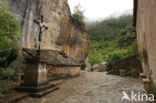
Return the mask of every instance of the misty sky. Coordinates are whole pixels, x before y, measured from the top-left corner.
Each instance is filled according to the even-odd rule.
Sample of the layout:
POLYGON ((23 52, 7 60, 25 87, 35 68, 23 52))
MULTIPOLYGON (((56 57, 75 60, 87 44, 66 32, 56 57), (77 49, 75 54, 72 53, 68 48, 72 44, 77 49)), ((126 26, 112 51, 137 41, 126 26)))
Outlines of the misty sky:
POLYGON ((68 0, 68 2, 72 12, 73 12, 75 6, 79 4, 80 3, 82 10, 86 10, 84 12, 85 17, 90 19, 92 20, 96 20, 98 19, 107 17, 114 13, 121 12, 127 10, 133 9, 133 0, 68 0))

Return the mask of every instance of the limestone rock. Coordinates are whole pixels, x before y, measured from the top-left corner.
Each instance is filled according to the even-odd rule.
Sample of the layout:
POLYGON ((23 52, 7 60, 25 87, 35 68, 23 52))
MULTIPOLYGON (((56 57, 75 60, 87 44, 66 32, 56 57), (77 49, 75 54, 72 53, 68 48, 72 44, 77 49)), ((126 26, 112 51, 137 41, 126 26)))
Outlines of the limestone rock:
POLYGON ((34 21, 34 20, 39 18, 42 14, 44 18, 43 22, 47 25, 48 29, 44 32, 43 32, 41 44, 41 49, 46 50, 54 50, 59 51, 64 53, 68 56, 74 59, 80 63, 85 61, 86 58, 88 54, 88 49, 89 41, 87 36, 87 32, 76 22, 71 18, 71 16, 70 9, 68 5, 67 0, 10 0, 10 2, 9 6, 15 17, 21 21, 21 25, 24 33, 22 40, 22 47, 30 49, 35 49, 35 47, 38 42, 39 27, 34 21))
MULTIPOLYGON (((61 66, 80 66, 80 63, 75 60, 72 58, 67 56, 63 53, 59 51, 53 50, 47 50, 43 49, 45 50, 41 50, 41 57, 42 59, 46 59, 48 62, 47 63, 48 65, 61 66)), ((30 53, 34 56, 36 55, 36 50, 33 49, 29 50, 31 49, 26 49, 26 51, 30 53)), ((29 57, 27 58, 32 58, 30 57, 29 57)), ((26 56, 26 53, 25 54, 26 56)))

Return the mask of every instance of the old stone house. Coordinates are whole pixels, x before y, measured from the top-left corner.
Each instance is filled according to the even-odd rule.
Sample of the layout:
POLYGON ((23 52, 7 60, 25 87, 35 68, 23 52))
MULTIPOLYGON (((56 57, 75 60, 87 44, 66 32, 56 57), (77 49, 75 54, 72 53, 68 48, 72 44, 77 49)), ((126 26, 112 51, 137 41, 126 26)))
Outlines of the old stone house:
POLYGON ((138 42, 140 54, 142 62, 143 72, 141 75, 143 78, 144 76, 143 82, 151 82, 155 84, 156 84, 156 0, 134 0, 134 16, 136 29, 138 42))
POLYGON ((100 72, 104 72, 106 69, 106 62, 103 62, 99 64, 94 64, 91 69, 92 69, 92 71, 100 72))

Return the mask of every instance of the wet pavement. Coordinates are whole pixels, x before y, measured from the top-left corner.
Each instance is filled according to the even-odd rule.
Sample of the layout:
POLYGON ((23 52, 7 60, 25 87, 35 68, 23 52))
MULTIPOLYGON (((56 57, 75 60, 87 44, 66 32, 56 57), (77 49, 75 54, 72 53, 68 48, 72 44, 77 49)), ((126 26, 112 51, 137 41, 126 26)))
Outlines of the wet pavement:
POLYGON ((35 98, 27 98, 21 101, 18 102, 21 103, 148 103, 146 102, 134 102, 126 100, 124 100, 122 101, 121 99, 123 95, 123 91, 127 93, 131 93, 131 91, 133 91, 137 93, 140 92, 144 92, 143 86, 142 85, 139 81, 139 79, 130 77, 123 77, 111 75, 106 75, 106 73, 90 72, 81 72, 81 75, 78 77, 71 79, 63 81, 63 83, 59 85, 60 89, 49 94, 44 97, 39 99, 35 98))

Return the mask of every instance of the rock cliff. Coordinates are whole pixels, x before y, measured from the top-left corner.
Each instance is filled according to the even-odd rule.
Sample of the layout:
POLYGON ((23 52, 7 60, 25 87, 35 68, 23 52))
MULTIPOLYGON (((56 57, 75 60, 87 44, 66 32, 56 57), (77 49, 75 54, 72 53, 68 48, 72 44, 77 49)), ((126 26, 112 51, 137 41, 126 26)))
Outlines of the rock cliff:
POLYGON ((39 30, 40 28, 38 24, 34 22, 36 20, 42 16, 43 16, 43 21, 47 28, 48 29, 44 31, 42 35, 41 48, 43 50, 53 50, 64 53, 68 56, 78 61, 79 62, 84 62, 88 54, 88 50, 89 42, 87 35, 87 33, 83 28, 83 27, 73 20, 71 16, 70 9, 68 5, 67 0, 10 0, 9 7, 17 19, 19 19, 21 22, 22 27, 24 35, 23 34, 22 46, 23 48, 34 49, 35 49, 37 44, 38 44, 38 40, 39 30))

